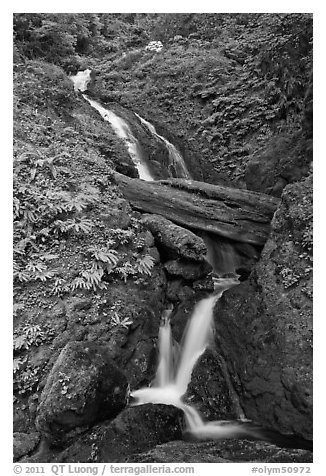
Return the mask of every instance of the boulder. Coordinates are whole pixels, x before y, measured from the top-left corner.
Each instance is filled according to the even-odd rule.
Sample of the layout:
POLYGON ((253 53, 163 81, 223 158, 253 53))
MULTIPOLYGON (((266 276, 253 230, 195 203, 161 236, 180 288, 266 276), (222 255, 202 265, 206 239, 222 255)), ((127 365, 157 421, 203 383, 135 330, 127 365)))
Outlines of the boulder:
POLYGON ((86 427, 100 421, 113 417, 123 409, 126 404, 128 385, 126 377, 116 366, 111 359, 107 346, 101 345, 91 342, 70 342, 63 349, 49 374, 41 396, 36 423, 37 428, 50 445, 59 446, 67 442, 80 427, 86 427))
POLYGON ((56 462, 82 463, 82 462, 105 463, 110 462, 114 463, 126 461, 129 456, 135 453, 148 450, 159 444, 172 440, 180 439, 182 435, 181 424, 183 421, 183 413, 181 410, 169 405, 159 405, 148 404, 127 408, 122 412, 111 422, 93 427, 92 432, 81 437, 68 448, 56 457, 56 462))
POLYGON ((208 348, 199 358, 193 370, 186 394, 184 398, 185 402, 195 406, 205 420, 221 420, 236 419, 240 416, 233 401, 232 389, 230 388, 222 361, 216 353, 208 348))
POLYGON ((284 434, 295 434, 307 439, 312 439, 312 177, 308 177, 305 181, 289 185, 284 189, 280 206, 276 212, 272 222, 272 232, 263 250, 260 260, 254 269, 249 280, 225 292, 215 307, 216 343, 218 349, 225 359, 242 407, 247 417, 267 427, 273 428, 284 434))
POLYGON ((157 446, 153 449, 144 453, 134 455, 128 458, 127 462, 134 463, 219 463, 239 463, 243 462, 258 463, 312 463, 312 452, 304 449, 298 449, 280 448, 275 445, 263 442, 240 440, 225 440, 227 441, 199 442, 194 443, 181 441, 173 441, 157 446))
POLYGON ((114 179, 119 185, 125 197, 135 209, 163 216, 177 224, 191 229, 200 230, 218 235, 236 241, 258 245, 264 245, 270 230, 270 221, 279 202, 278 198, 255 192, 204 183, 196 181, 183 179, 174 179, 150 182, 129 178, 115 172, 114 179))
POLYGON ((211 265, 205 261, 198 263, 185 262, 181 260, 172 260, 164 263, 164 268, 168 274, 173 277, 183 277, 185 280, 192 281, 205 277, 212 269, 211 265))
POLYGON ((160 250, 162 255, 170 259, 177 258, 184 258, 182 259, 203 262, 207 250, 205 244, 202 239, 190 231, 175 224, 163 217, 158 215, 153 215, 145 214, 142 219, 142 223, 150 230, 154 237, 157 246, 160 250))
POLYGON ((40 434, 36 432, 30 433, 14 432, 13 437, 13 457, 14 461, 18 461, 17 460, 33 451, 40 442, 40 434))

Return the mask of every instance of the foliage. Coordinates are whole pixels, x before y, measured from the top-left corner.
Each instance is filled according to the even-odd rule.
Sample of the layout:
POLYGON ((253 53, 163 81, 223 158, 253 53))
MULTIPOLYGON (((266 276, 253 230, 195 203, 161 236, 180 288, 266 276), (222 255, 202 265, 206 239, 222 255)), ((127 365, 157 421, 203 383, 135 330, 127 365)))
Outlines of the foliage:
POLYGON ((14 351, 27 350, 32 346, 38 346, 44 342, 48 341, 52 336, 52 331, 50 328, 46 328, 42 329, 39 325, 34 325, 26 324, 22 327, 17 329, 14 334, 13 345, 14 351))
POLYGON ((89 253, 91 257, 95 258, 97 262, 99 262, 102 266, 107 264, 110 267, 115 267, 119 260, 118 252, 116 250, 112 249, 105 248, 101 248, 94 246, 88 248, 87 252, 89 253))
POLYGON ((144 257, 138 259, 137 262, 137 266, 138 272, 140 272, 142 274, 146 274, 150 276, 151 275, 151 271, 154 265, 155 261, 153 257, 149 255, 145 255, 144 257))
POLYGON ((114 314, 111 318, 110 322, 112 326, 120 326, 124 328, 128 329, 129 326, 133 324, 133 321, 129 319, 126 317, 119 317, 118 313, 116 312, 114 312, 114 314))

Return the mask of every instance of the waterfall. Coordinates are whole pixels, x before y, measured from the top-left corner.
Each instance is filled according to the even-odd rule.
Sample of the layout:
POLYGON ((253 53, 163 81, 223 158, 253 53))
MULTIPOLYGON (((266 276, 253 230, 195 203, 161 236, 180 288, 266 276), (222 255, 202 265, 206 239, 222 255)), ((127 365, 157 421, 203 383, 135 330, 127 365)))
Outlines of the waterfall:
POLYGON ((195 408, 184 403, 182 399, 190 382, 193 369, 197 361, 208 345, 211 335, 214 305, 226 289, 239 283, 234 279, 223 279, 216 287, 213 295, 200 301, 196 306, 185 331, 178 361, 173 358, 175 347, 171 332, 170 318, 171 311, 165 312, 162 325, 159 332, 159 364, 155 378, 151 387, 139 389, 132 392, 131 396, 135 401, 134 406, 146 403, 165 404, 171 404, 183 410, 187 427, 187 432, 200 439, 225 439, 245 435, 253 437, 257 437, 257 431, 246 426, 242 422, 230 421, 222 421, 204 422, 199 413, 195 408))
POLYGON ((79 91, 84 92, 86 91, 88 86, 91 81, 91 70, 89 69, 85 69, 87 70, 77 72, 77 75, 71 76, 70 77, 74 84, 74 87, 75 91, 79 91))
POLYGON ((169 154, 169 160, 170 162, 168 170, 171 177, 191 179, 191 176, 185 164, 183 157, 173 144, 170 143, 167 139, 162 136, 158 134, 154 126, 139 115, 135 113, 136 116, 140 121, 151 133, 155 137, 160 141, 163 142, 167 149, 169 154))
MULTIPOLYGON (((100 105, 97 101, 90 99, 87 95, 83 94, 84 99, 88 101, 90 105, 100 113, 104 120, 109 122, 115 133, 126 143, 129 154, 139 174, 139 178, 148 181, 155 180, 142 154, 140 146, 138 141, 135 137, 126 121, 113 112, 100 105)), ((168 172, 171 177, 177 177, 191 179, 191 176, 186 166, 182 156, 173 144, 157 133, 155 127, 136 113, 135 114, 140 121, 151 133, 155 138, 164 143, 169 155, 169 161, 168 172)), ((80 71, 75 75, 70 77, 74 84, 75 91, 85 92, 91 80, 91 74, 92 70, 88 69, 80 71)))
POLYGON ((145 160, 142 156, 141 149, 138 140, 134 136, 127 122, 110 110, 106 109, 97 102, 91 99, 87 95, 82 95, 89 103, 89 104, 99 112, 105 121, 109 122, 116 135, 124 141, 127 146, 128 152, 134 164, 138 171, 139 178, 148 181, 152 181, 154 179, 145 160))
MULTIPOLYGON (((166 310, 163 314, 158 338, 159 352, 159 362, 155 378, 151 387, 133 391, 130 395, 135 401, 135 405, 148 403, 173 405, 183 410, 187 427, 187 431, 198 438, 205 439, 229 438, 244 435, 257 436, 255 431, 233 421, 224 421, 204 422, 199 413, 195 408, 184 403, 182 398, 186 392, 191 379, 191 375, 196 363, 209 344, 212 334, 213 310, 215 304, 226 289, 237 284, 237 279, 215 279, 215 291, 210 297, 203 299, 197 304, 185 330, 180 349, 172 336, 170 320, 171 309, 166 310)), ((105 121, 109 122, 114 131, 126 144, 131 158, 137 169, 141 179, 150 181, 154 179, 142 155, 139 144, 126 121, 110 110, 106 109, 94 100, 83 94, 84 99, 99 112, 105 121)), ((169 153, 169 176, 190 179, 191 177, 181 155, 173 144, 157 133, 154 126, 137 114, 135 114, 140 121, 150 132, 155 138, 164 143, 169 153)), ((233 255, 227 245, 216 254, 216 246, 211 238, 205 240, 208 250, 207 259, 213 266, 214 270, 218 271, 218 266, 222 266, 224 271, 234 270, 233 255)), ((76 91, 85 92, 91 79, 91 70, 86 70, 71 77, 76 91)))
MULTIPOLYGON (((138 140, 134 136, 129 126, 126 121, 110 110, 103 107, 96 101, 91 99, 85 94, 83 94, 83 98, 95 109, 97 110, 105 121, 109 122, 116 135, 124 141, 127 147, 128 152, 139 174, 139 178, 148 181, 155 180, 142 154, 138 140)), ((70 76, 70 78, 73 82, 75 91, 85 92, 91 79, 91 69, 87 69, 84 71, 80 71, 74 76, 70 76)))

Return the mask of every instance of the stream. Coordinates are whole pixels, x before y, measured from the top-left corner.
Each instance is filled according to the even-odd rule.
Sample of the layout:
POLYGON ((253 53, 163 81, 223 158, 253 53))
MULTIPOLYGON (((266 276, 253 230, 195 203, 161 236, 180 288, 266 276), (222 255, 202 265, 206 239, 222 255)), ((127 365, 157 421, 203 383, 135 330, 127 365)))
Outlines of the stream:
MULTIPOLYGON (((197 303, 189 320, 180 345, 173 339, 171 328, 170 319, 173 309, 167 309, 162 316, 158 339, 159 355, 159 361, 155 377, 150 387, 138 389, 131 392, 131 405, 139 405, 147 403, 174 405, 184 411, 186 424, 186 430, 198 439, 211 439, 241 438, 260 439, 276 442, 281 441, 281 445, 296 447, 295 441, 291 443, 289 438, 255 426, 245 419, 243 414, 238 415, 239 420, 233 421, 213 421, 205 422, 195 407, 184 403, 183 397, 191 380, 192 372, 199 358, 211 342, 213 326, 213 312, 215 304, 221 297, 224 291, 239 284, 235 270, 239 263, 235 252, 231 244, 225 244, 215 243, 212 237, 202 236, 208 250, 206 259, 212 266, 216 276, 214 293, 197 303), (235 277, 220 278, 227 273, 235 277)), ((86 70, 70 77, 74 84, 75 90, 81 92, 84 98, 110 125, 117 136, 123 140, 141 179, 147 181, 154 181, 150 168, 142 154, 140 144, 126 121, 111 110, 107 109, 94 100, 89 98, 85 92, 91 80, 91 70, 86 70)), ((154 126, 138 114, 134 113, 142 125, 151 133, 154 138, 164 144, 169 154, 169 161, 168 172, 170 177, 191 179, 191 175, 187 168, 182 156, 175 146, 157 132, 154 126)))

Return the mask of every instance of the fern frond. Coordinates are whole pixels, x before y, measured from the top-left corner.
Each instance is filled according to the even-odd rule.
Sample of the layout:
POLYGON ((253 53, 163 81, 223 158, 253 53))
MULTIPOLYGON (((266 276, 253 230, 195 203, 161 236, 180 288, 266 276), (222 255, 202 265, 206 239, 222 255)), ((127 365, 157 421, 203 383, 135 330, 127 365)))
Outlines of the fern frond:
POLYGON ((143 274, 151 275, 151 271, 154 266, 155 262, 154 258, 153 257, 149 255, 145 255, 144 257, 140 258, 137 262, 138 271, 143 274))
POLYGON ((35 263, 31 262, 27 264, 26 269, 27 271, 32 272, 41 272, 45 270, 46 269, 46 265, 42 263, 35 263))
POLYGON ((90 232, 93 226, 93 224, 91 220, 87 219, 72 219, 67 221, 69 228, 67 229, 70 229, 77 233, 82 232, 86 234, 90 232))

